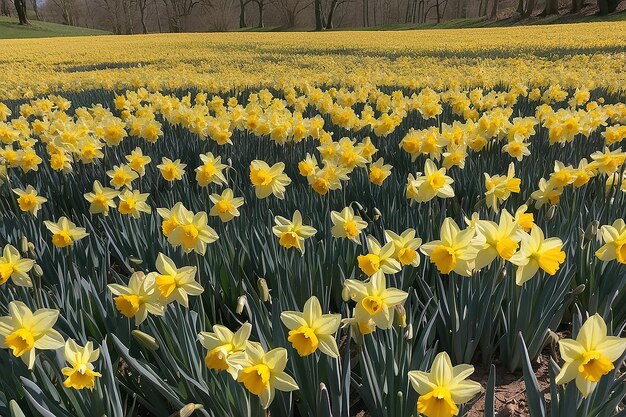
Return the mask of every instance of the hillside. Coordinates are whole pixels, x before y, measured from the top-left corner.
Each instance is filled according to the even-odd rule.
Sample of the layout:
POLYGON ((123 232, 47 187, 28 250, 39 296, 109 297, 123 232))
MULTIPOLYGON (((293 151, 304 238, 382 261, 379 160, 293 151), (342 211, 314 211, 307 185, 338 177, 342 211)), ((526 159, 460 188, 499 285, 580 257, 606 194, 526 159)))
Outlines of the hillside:
POLYGON ((80 27, 73 27, 60 24, 36 21, 31 20, 31 25, 27 26, 20 26, 16 18, 0 17, 0 39, 29 38, 57 37, 84 36, 109 34, 109 32, 99 30, 80 27))

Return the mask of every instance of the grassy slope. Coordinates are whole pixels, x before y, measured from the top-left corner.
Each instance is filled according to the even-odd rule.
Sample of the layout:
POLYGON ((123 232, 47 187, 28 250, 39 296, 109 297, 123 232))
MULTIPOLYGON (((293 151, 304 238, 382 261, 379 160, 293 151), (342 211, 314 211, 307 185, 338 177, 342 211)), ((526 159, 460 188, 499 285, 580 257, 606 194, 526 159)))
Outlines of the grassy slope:
POLYGON ((57 37, 62 36, 83 36, 109 34, 109 32, 98 30, 79 27, 74 27, 52 23, 36 21, 31 21, 31 26, 19 26, 16 16, 12 18, 4 17, 0 17, 0 39, 25 38, 57 37))
MULTIPOLYGON (((381 25, 373 27, 359 27, 337 28, 332 30, 339 31, 387 31, 404 30, 427 29, 449 29, 468 28, 531 25, 589 22, 614 21, 626 20, 626 12, 621 12, 602 17, 594 16, 572 15, 566 15, 542 17, 536 17, 524 19, 509 18, 495 21, 483 18, 457 19, 443 22, 439 24, 435 23, 415 24, 397 24, 381 25)), ((303 28, 287 29, 280 27, 275 26, 271 27, 257 28, 252 27, 241 29, 236 29, 233 31, 258 32, 276 32, 293 30, 298 31, 307 30, 303 28)))

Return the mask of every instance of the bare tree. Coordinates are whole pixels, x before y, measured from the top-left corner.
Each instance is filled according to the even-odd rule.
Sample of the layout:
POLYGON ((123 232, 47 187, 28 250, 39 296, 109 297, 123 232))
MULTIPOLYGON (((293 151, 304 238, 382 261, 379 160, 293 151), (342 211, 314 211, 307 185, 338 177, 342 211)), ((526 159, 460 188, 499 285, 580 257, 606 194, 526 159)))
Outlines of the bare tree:
MULTIPOLYGON (((497 19, 498 4, 499 0, 493 0, 492 8, 489 17, 491 19, 497 19)), ((547 0, 549 1, 551 0, 547 0)))
POLYGON ((148 33, 147 22, 146 24, 147 14, 148 0, 137 0, 136 3, 137 9, 139 10, 142 29, 142 33, 146 34, 148 33))
POLYGON ((546 0, 546 3, 544 9, 541 13, 540 15, 543 16, 558 14, 558 0, 546 0))
POLYGON ((11 10, 9 6, 8 0, 0 0, 0 15, 5 16, 11 16, 11 10))
POLYGON ((304 11, 312 5, 312 0, 276 0, 273 4, 276 9, 282 14, 286 22, 286 26, 290 28, 295 26, 297 17, 304 11))
POLYGON ((240 11, 239 16, 239 28, 243 28, 247 27, 245 9, 248 4, 252 2, 252 0, 239 0, 240 11))
POLYGON ((619 4, 620 4, 621 0, 597 0, 597 4, 599 9, 598 15, 604 15, 615 12, 616 11, 619 4))
POLYGON ((53 0, 53 2, 58 8, 61 12, 62 17, 63 21, 63 24, 70 26, 76 26, 77 22, 76 21, 76 16, 74 6, 74 0, 53 0))
POLYGON ((264 14, 266 7, 267 6, 273 2, 270 0, 250 0, 253 2, 257 4, 258 10, 258 21, 257 28, 263 28, 264 26, 264 14))
POLYGON ((41 20, 37 0, 31 0, 32 7, 35 14, 36 20, 41 20))
POLYGON ((20 25, 28 25, 30 24, 28 20, 26 6, 26 0, 14 0, 14 4, 18 15, 20 25))

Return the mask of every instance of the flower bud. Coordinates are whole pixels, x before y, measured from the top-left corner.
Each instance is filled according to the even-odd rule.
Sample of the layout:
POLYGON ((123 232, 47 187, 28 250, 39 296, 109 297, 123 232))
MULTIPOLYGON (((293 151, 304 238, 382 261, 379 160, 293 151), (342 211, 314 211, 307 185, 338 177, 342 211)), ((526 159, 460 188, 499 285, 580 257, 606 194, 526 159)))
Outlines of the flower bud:
POLYGON ((159 349, 159 346, 154 337, 146 333, 139 330, 133 330, 131 333, 134 338, 138 341, 140 345, 151 351, 155 351, 159 349))
POLYGON ((33 271, 37 277, 41 278, 44 274, 43 270, 40 265, 36 264, 33 267, 33 271))
POLYGON ((376 208, 374 208, 373 211, 373 219, 374 221, 378 221, 382 216, 382 215, 378 209, 376 208))
POLYGON ((407 325, 405 333, 405 339, 410 340, 413 338, 414 334, 413 330, 413 326, 410 324, 408 325, 407 325))
POLYGON ((585 284, 580 284, 572 290, 572 295, 575 296, 580 294, 584 292, 586 288, 585 284))
POLYGON ((143 260, 140 259, 129 255, 128 260, 135 265, 139 265, 143 263, 143 260))
POLYGON ((406 311, 404 307, 399 304, 394 307, 395 309, 394 321, 401 327, 404 328, 407 326, 406 319, 406 311))
POLYGON ((35 247, 33 243, 32 242, 28 242, 28 249, 29 253, 33 259, 34 258, 36 257, 35 247))
POLYGON ((599 223, 597 220, 593 220, 587 227, 584 232, 584 240, 586 241, 590 241, 594 240, 597 234, 598 230, 599 223))
POLYGON ((190 403, 186 405, 177 413, 175 413, 175 416, 180 417, 190 417, 194 412, 196 410, 203 408, 203 405, 199 404, 190 403))
POLYGON ((547 211, 545 215, 545 220, 550 220, 555 217, 556 211, 556 205, 552 205, 547 211))
POLYGON ((351 294, 349 288, 346 286, 344 286, 341 293, 342 298, 344 302, 349 302, 351 299, 351 294))
POLYGON ((261 301, 266 302, 270 300, 270 291, 267 282, 264 278, 259 278, 257 281, 258 288, 261 301))
POLYGON ((244 309, 247 304, 247 299, 246 295, 242 295, 237 299, 236 314, 240 315, 242 314, 244 309))
POLYGON ((29 248, 28 241, 28 239, 24 236, 22 236, 20 240, 20 248, 22 253, 27 253, 29 248))

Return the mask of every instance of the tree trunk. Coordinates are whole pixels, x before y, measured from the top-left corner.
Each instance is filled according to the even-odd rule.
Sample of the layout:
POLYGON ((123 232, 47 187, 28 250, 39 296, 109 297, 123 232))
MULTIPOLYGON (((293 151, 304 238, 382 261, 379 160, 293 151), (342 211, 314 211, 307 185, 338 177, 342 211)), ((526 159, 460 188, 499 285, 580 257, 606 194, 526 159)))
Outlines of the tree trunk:
POLYGON ((621 0, 598 0, 597 2, 599 9, 598 15, 606 15, 615 11, 621 0))
POLYGON ((546 0, 546 4, 544 9, 541 14, 541 16, 546 16, 551 15, 558 14, 558 0, 546 0))
POLYGON ((435 6, 437 17, 437 24, 441 23, 440 22, 441 17, 440 14, 440 4, 439 0, 436 0, 435 6))
POLYGON ((8 0, 0 0, 0 15, 10 17, 11 15, 11 10, 9 7, 8 0))
POLYGON ((158 3, 155 0, 154 4, 155 4, 156 17, 159 33, 163 33, 162 29, 158 3))
MULTIPOLYGON (((527 5, 526 3, 526 8, 523 14, 524 17, 528 17, 532 16, 533 10, 534 12, 535 2, 537 0, 528 0, 527 5)), ((550 1, 552 0, 547 0, 550 1)))
POLYGON ((570 12, 573 13, 577 13, 582 9, 583 1, 581 0, 572 0, 570 12))
POLYGON ((369 0, 363 0, 363 26, 365 27, 369 27, 369 0))
POLYGON ((28 25, 30 24, 27 17, 26 4, 26 0, 14 0, 14 4, 18 15, 20 25, 28 25))
POLYGON ((259 2, 258 4, 259 8, 259 19, 257 27, 259 28, 263 28, 264 26, 264 6, 263 2, 259 2))
POLYGON ((33 7, 33 10, 35 14, 36 20, 41 20, 39 12, 38 3, 37 5, 37 0, 31 0, 31 3, 33 7))
POLYGON ((524 0, 518 0, 518 3, 516 11, 519 15, 524 15, 525 11, 525 4, 524 0))
POLYGON ((498 2, 498 0, 493 0, 493 3, 489 18, 491 19, 495 19, 497 20, 498 2))
POLYGON ((239 20, 239 27, 242 28, 246 28, 247 26, 246 21, 245 10, 246 2, 243 0, 239 0, 240 7, 239 20))
POLYGON ((146 22, 146 17, 147 1, 149 0, 139 0, 138 5, 140 12, 140 17, 142 28, 142 30, 143 34, 147 34, 148 30, 146 22))
POLYGON ((314 0, 315 25, 315 31, 319 31, 323 30, 322 13, 322 9, 321 0, 314 0))
POLYGON ((326 29, 332 29, 333 27, 333 20, 335 11, 338 5, 338 0, 332 0, 326 23, 326 29))

